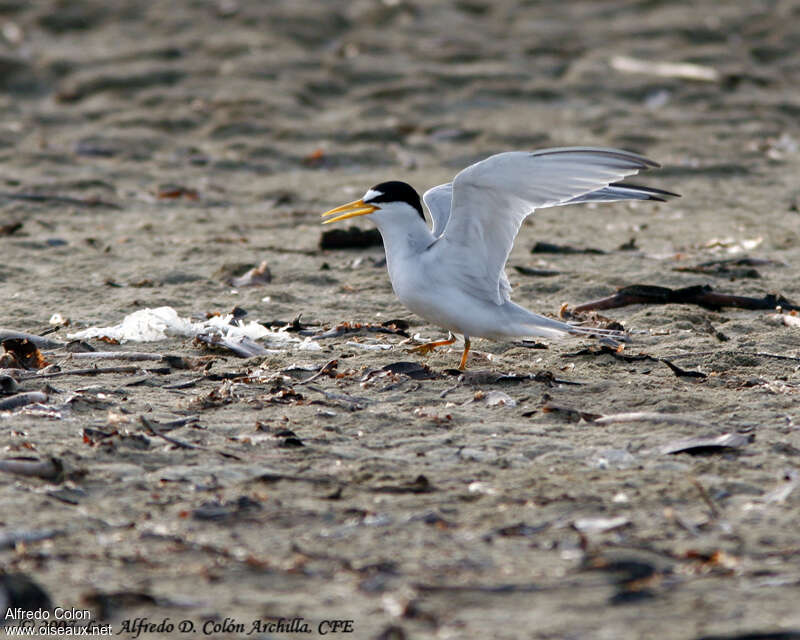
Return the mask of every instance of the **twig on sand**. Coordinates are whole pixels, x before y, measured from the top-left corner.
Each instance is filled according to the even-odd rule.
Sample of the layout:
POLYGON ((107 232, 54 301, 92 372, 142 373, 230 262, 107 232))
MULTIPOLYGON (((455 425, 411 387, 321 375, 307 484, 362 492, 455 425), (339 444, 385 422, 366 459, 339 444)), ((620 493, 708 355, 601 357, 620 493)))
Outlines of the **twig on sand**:
POLYGON ((282 481, 303 482, 314 484, 341 484, 341 480, 323 476, 307 476, 267 471, 254 479, 265 483, 282 481))
POLYGON ((99 367, 42 373, 34 373, 20 377, 22 380, 33 379, 39 379, 59 377, 74 375, 86 375, 90 376, 103 374, 116 373, 137 373, 141 372, 155 374, 168 374, 172 372, 171 367, 159 367, 146 369, 136 366, 117 366, 113 367, 99 367))
POLYGON ((224 451, 187 442, 167 435, 159 430, 156 423, 143 415, 140 415, 140 421, 149 433, 181 448, 196 450, 203 450, 218 454, 224 457, 238 460, 242 460, 239 456, 224 451))
POLYGON ((459 389, 461 385, 461 382, 458 382, 458 383, 452 386, 447 388, 440 393, 439 396, 440 398, 444 398, 451 393, 459 389))
POLYGON ((185 426, 190 425, 196 426, 196 424, 200 419, 198 415, 194 415, 183 418, 176 419, 168 422, 158 423, 159 431, 163 433, 185 426))
POLYGON ((464 584, 430 584, 418 583, 414 587, 422 592, 436 593, 447 592, 470 593, 493 594, 529 593, 533 592, 542 591, 543 587, 534 583, 510 584, 486 585, 464 584))
POLYGON ((258 559, 251 555, 244 556, 231 549, 226 546, 192 540, 185 537, 179 534, 173 534, 161 533, 154 531, 147 531, 142 534, 142 538, 149 538, 168 541, 180 546, 184 549, 204 552, 231 560, 244 563, 251 566, 265 567, 270 565, 267 560, 258 559))
POLYGON ((309 385, 307 388, 323 395, 326 399, 342 404, 347 408, 352 411, 363 409, 370 402, 367 398, 355 397, 345 394, 339 394, 326 391, 315 386, 309 385))
POLYGON ((91 352, 77 352, 68 354, 67 360, 118 360, 135 362, 146 361, 162 362, 174 369, 197 369, 208 364, 214 356, 187 357, 178 355, 147 352, 103 351, 93 351, 91 352))
POLYGON ((595 424, 607 425, 646 421, 669 424, 683 424, 705 429, 712 428, 711 424, 693 419, 689 417, 676 414, 664 414, 652 412, 629 412, 602 416, 593 420, 595 424))
POLYGON ((166 357, 162 354, 155 353, 137 352, 111 351, 95 351, 91 352, 81 352, 69 354, 68 359, 113 359, 129 361, 163 361, 166 357))
POLYGON ((718 82, 723 78, 722 74, 716 69, 710 66, 684 62, 654 61, 618 55, 610 59, 610 65, 614 70, 626 73, 644 74, 658 77, 707 82, 718 82))
POLYGON ((560 413, 576 421, 582 419, 587 422, 597 425, 622 424, 636 422, 652 422, 668 424, 680 424, 692 426, 703 429, 712 429, 714 425, 687 416, 676 414, 667 414, 652 412, 630 412, 606 415, 595 414, 572 408, 548 404, 543 407, 544 413, 560 413))
MULTIPOLYGON (((783 355, 779 354, 774 354, 763 352, 757 352, 751 355, 776 359, 795 361, 800 361, 800 357, 783 355)), ((736 352, 744 355, 746 353, 741 352, 736 352)))
POLYGON ((717 518, 719 517, 719 511, 713 502, 707 491, 699 481, 696 477, 690 477, 690 480, 695 487, 697 488, 704 503, 708 506, 711 513, 712 517, 717 518))
POLYGON ((304 385, 314 381, 319 378, 329 373, 335 369, 338 365, 338 360, 334 359, 329 361, 320 368, 320 370, 305 380, 295 383, 295 387, 296 386, 304 385))
POLYGON ((48 202, 94 208, 95 207, 103 207, 115 209, 122 209, 119 205, 92 197, 83 199, 66 196, 42 194, 28 193, 0 192, 0 198, 15 200, 46 203, 48 202))

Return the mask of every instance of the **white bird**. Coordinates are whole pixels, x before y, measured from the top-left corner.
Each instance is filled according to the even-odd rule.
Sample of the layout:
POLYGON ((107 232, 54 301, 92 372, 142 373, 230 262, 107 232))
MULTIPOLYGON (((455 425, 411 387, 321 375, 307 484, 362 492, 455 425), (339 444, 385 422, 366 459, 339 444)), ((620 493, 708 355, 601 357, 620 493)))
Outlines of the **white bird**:
POLYGON ((413 349, 421 354, 455 342, 455 333, 464 335, 464 349, 459 368, 465 369, 472 336, 496 339, 531 336, 562 337, 571 334, 599 334, 600 330, 576 326, 535 314, 510 301, 511 288, 504 267, 523 220, 536 209, 587 202, 610 202, 624 200, 662 200, 676 193, 618 182, 626 177, 660 165, 640 155, 618 149, 571 147, 526 152, 514 151, 497 154, 464 169, 450 182, 432 188, 422 195, 433 221, 433 230, 427 225, 418 193, 407 183, 396 181, 383 182, 369 189, 360 199, 323 213, 325 224, 368 214, 382 234, 389 276, 396 296, 409 310, 449 331, 449 339, 427 343, 413 349))

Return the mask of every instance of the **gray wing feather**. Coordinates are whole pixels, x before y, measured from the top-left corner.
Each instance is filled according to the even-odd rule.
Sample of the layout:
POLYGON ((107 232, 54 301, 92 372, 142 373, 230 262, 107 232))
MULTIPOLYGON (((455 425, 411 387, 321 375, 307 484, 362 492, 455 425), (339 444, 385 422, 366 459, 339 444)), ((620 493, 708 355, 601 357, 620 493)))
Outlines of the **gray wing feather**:
POLYGON ((452 197, 453 182, 436 186, 426 191, 423 195, 423 200, 429 211, 433 222, 433 233, 434 237, 439 237, 444 230, 450 217, 452 197))
MULTIPOLYGON (((485 298, 500 304, 509 299, 509 289, 504 267, 522 221, 536 209, 564 204, 606 187, 641 170, 660 166, 654 162, 637 154, 615 149, 574 147, 549 149, 533 152, 507 152, 492 156, 461 171, 452 182, 452 200, 449 219, 441 237, 447 247, 445 253, 454 273, 461 281, 462 286, 485 298)), ((443 200, 435 205, 441 208, 443 200)))

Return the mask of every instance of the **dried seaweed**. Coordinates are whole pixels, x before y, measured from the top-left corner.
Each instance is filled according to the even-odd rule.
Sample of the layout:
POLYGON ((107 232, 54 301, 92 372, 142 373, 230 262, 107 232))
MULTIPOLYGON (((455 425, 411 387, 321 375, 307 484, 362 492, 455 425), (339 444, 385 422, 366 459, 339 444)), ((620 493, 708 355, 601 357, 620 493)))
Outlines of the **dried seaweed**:
POLYGON ((710 310, 718 310, 728 307, 756 310, 771 310, 779 307, 785 310, 800 310, 800 306, 794 304, 782 296, 774 294, 767 294, 762 298, 757 298, 718 293, 708 285, 699 285, 676 289, 658 286, 637 284, 621 288, 612 296, 580 305, 574 308, 574 313, 581 313, 589 311, 616 308, 637 304, 688 304, 697 305, 710 310))
POLYGON ((505 373, 488 370, 470 370, 464 371, 457 369, 446 369, 445 373, 452 376, 456 376, 460 383, 473 385, 496 384, 513 384, 533 381, 544 384, 548 386, 559 384, 575 386, 580 386, 584 383, 557 378, 550 371, 544 370, 529 374, 505 373))
POLYGON ((418 380, 436 379, 442 377, 427 366, 428 365, 407 361, 400 361, 388 364, 381 368, 381 371, 385 371, 394 374, 398 374, 407 376, 412 379, 418 380))
POLYGON ((23 227, 23 222, 19 221, 15 221, 0 225, 0 236, 9 236, 15 233, 23 227))
POLYGON ((616 588, 615 594, 609 599, 612 605, 630 604, 645 599, 653 598, 656 594, 651 590, 660 584, 664 576, 672 573, 672 568, 667 563, 657 561, 649 554, 630 552, 611 552, 606 551, 587 553, 582 563, 582 570, 587 571, 600 571, 607 574, 616 588))
POLYGON ((781 264, 769 259, 759 259, 747 257, 736 258, 708 261, 692 266, 678 267, 674 267, 672 271, 683 272, 698 273, 728 278, 732 280, 737 279, 756 279, 761 277, 760 273, 753 267, 758 266, 781 264))
POLYGON ((677 377, 686 377, 698 379, 705 379, 708 377, 707 374, 697 371, 684 370, 676 365, 665 359, 661 359, 661 362, 668 366, 677 377))
POLYGON ((566 245, 561 245, 545 242, 537 242, 531 250, 532 254, 542 253, 557 254, 565 254, 569 255, 580 254, 604 255, 607 253, 601 249, 593 248, 578 248, 566 245))
POLYGON ((651 361, 656 362, 662 361, 660 359, 643 353, 635 354, 629 354, 618 348, 614 348, 607 345, 594 345, 578 351, 561 355, 561 357, 570 358, 585 356, 592 356, 609 355, 615 359, 625 362, 651 361))
POLYGON ((407 328, 407 324, 398 326, 396 321, 391 321, 387 323, 375 324, 368 324, 344 322, 335 327, 321 333, 316 334, 311 337, 315 340, 318 340, 341 337, 346 335, 376 333, 399 335, 408 338, 407 328))
POLYGON ((42 369, 50 364, 43 356, 36 345, 28 339, 9 338, 2 341, 2 345, 5 351, 2 358, 9 361, 11 367, 32 370, 42 369))

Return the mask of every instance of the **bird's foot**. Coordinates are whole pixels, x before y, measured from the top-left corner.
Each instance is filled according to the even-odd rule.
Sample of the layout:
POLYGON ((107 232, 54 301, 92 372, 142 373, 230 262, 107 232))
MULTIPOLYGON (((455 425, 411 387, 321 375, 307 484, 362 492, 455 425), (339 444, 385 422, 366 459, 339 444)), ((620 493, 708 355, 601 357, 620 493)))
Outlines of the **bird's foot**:
POLYGON ((416 353, 422 355, 428 354, 433 351, 438 347, 448 345, 453 343, 455 341, 437 341, 435 342, 431 342, 409 348, 407 351, 410 353, 416 353))
POLYGON ((447 340, 435 341, 422 344, 408 349, 408 353, 416 353, 423 355, 430 353, 440 346, 445 346, 453 344, 456 340, 452 333, 447 340))

